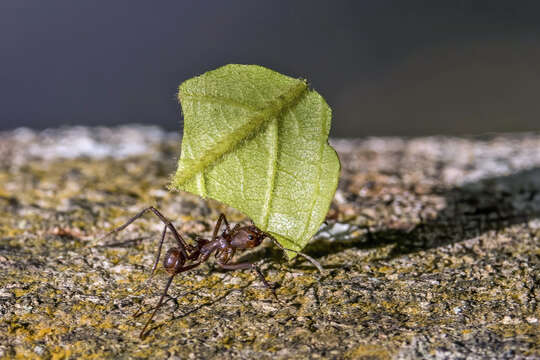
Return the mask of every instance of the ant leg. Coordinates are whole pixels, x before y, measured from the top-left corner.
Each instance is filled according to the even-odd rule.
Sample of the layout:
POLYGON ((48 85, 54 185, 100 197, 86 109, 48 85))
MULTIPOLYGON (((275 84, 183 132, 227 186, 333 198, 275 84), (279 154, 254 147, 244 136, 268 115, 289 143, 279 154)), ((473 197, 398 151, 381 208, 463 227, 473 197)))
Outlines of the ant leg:
POLYGON ((259 267, 257 265, 250 263, 226 264, 225 264, 218 262, 218 265, 222 268, 226 270, 231 270, 250 269, 256 272, 256 273, 266 288, 271 290, 274 297, 277 301, 281 303, 281 302, 278 298, 274 288, 268 283, 259 267))
POLYGON ((175 275, 170 276, 163 293, 160 298, 158 303, 156 307, 148 321, 146 323, 139 336, 142 340, 144 337, 144 333, 157 311, 161 305, 165 296, 166 296, 168 289, 170 286, 174 277, 177 274, 173 274, 175 275))
POLYGON ((160 255, 161 253, 162 247, 166 234, 168 228, 166 224, 165 226, 162 233, 161 239, 159 243, 157 255, 153 266, 151 272, 150 276, 148 280, 153 276, 154 272, 156 269, 159 262, 160 255))
POLYGON ((286 251, 290 251, 295 253, 305 258, 313 264, 318 270, 322 275, 324 272, 324 270, 320 263, 308 255, 298 251, 283 247, 274 237, 266 233, 266 236, 273 240, 273 241, 281 250, 286 251))
POLYGON ((230 226, 226 217, 225 214, 221 213, 220 216, 220 218, 222 218, 224 223, 226 227, 226 230, 229 231, 230 231, 230 226))
POLYGON ((241 226, 240 224, 236 224, 230 232, 229 232, 231 235, 231 237, 233 233, 234 235, 241 226))
POLYGON ((221 226, 221 223, 224 222, 226 228, 226 232, 230 232, 230 227, 225 215, 222 213, 221 212, 215 227, 214 228, 213 236, 212 237, 212 241, 216 240, 217 234, 221 226))
POLYGON ((161 239, 159 243, 157 255, 149 277, 146 280, 143 286, 137 289, 139 291, 146 288, 151 280, 159 262, 160 255, 161 253, 162 247, 166 234, 168 226, 165 226, 162 233, 161 239))
POLYGON ((131 218, 124 224, 114 229, 102 237, 103 238, 107 237, 113 234, 120 232, 126 228, 136 220, 144 215, 148 211, 152 211, 165 225, 173 234, 175 238, 178 243, 183 254, 188 258, 187 249, 191 249, 191 246, 189 246, 178 232, 172 223, 158 210, 155 207, 151 206, 144 209, 137 214, 131 218))
POLYGON ((200 261, 196 263, 182 268, 170 277, 160 298, 156 307, 155 307, 153 312, 150 317, 146 323, 139 336, 142 340, 144 338, 145 332, 145 331, 151 322, 153 318, 162 304, 165 297, 174 277, 178 274, 192 269, 200 265, 200 261))
POLYGON ((224 214, 220 214, 220 215, 214 228, 213 234, 212 236, 212 240, 210 241, 215 241, 218 232, 220 227, 221 227, 222 220, 226 218, 225 217, 224 214))

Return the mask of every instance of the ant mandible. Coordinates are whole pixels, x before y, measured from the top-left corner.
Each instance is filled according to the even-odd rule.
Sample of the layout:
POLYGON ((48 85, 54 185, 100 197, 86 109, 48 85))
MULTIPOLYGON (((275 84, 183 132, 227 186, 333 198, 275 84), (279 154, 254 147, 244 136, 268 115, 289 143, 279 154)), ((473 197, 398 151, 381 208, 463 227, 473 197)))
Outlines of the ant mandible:
POLYGON ((104 238, 121 231, 149 211, 155 214, 164 224, 156 258, 153 265, 149 280, 153 275, 159 262, 162 246, 168 230, 172 233, 178 245, 167 251, 163 262, 163 266, 170 276, 156 307, 139 335, 141 339, 145 336, 145 331, 162 304, 174 277, 178 274, 192 269, 204 262, 214 253, 218 267, 227 270, 252 269, 256 273, 266 288, 270 289, 274 297, 279 301, 274 289, 266 280, 259 267, 255 264, 247 262, 243 263, 229 264, 236 251, 258 247, 266 237, 270 238, 281 250, 293 252, 307 259, 322 273, 324 269, 317 261, 304 253, 283 247, 274 237, 253 225, 245 226, 235 225, 232 230, 224 214, 220 214, 213 232, 212 240, 197 237, 195 246, 187 243, 172 224, 159 210, 151 206, 144 209, 130 219, 124 224, 107 233, 104 238), (220 235, 217 235, 223 222, 226 227, 220 235))

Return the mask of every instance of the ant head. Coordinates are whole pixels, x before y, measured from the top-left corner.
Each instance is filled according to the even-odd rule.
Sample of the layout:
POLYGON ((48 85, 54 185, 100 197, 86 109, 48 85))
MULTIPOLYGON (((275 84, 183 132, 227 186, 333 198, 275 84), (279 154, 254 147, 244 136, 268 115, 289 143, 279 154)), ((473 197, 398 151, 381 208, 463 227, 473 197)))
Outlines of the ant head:
POLYGON ((241 249, 253 248, 261 244, 263 240, 267 235, 255 226, 251 225, 242 227, 235 232, 231 240, 231 244, 234 248, 241 249))
POLYGON ((165 256, 164 260, 163 265, 167 272, 173 275, 179 272, 185 262, 185 258, 183 254, 179 248, 174 247, 168 250, 165 256))

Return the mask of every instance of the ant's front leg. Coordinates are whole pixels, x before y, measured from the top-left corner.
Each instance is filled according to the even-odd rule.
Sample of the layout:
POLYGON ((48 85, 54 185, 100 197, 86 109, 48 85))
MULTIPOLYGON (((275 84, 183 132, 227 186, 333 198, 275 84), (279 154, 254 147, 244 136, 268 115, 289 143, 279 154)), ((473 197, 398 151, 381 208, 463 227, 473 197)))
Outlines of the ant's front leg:
POLYGON ((255 271, 258 276, 263 283, 266 288, 271 290, 273 295, 280 304, 281 302, 278 298, 274 288, 265 278, 262 272, 259 267, 255 264, 250 263, 246 262, 247 263, 229 264, 225 264, 218 261, 218 265, 222 268, 226 270, 240 270, 249 269, 255 271))
POLYGON ((273 236, 268 233, 265 233, 265 236, 271 239, 275 244, 277 246, 282 250, 285 251, 283 252, 288 251, 293 252, 305 258, 313 264, 318 270, 322 275, 324 272, 324 270, 320 263, 313 258, 299 251, 287 248, 286 248, 279 243, 273 236))

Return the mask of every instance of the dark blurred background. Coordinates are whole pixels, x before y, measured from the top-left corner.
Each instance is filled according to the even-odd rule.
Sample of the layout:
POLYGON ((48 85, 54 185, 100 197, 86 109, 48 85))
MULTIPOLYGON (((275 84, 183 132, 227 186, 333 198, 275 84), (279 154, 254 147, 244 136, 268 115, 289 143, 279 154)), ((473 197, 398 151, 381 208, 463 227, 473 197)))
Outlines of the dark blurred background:
POLYGON ((325 97, 334 111, 332 136, 455 134, 538 130, 540 122, 540 2, 536 1, 257 1, 151 1, 129 0, 86 1, 0 0, 0 130, 23 126, 41 128, 65 125, 112 125, 128 123, 152 124, 179 131, 180 121, 175 96, 176 88, 183 80, 228 63, 260 64, 291 76, 308 78, 312 87, 325 97))

